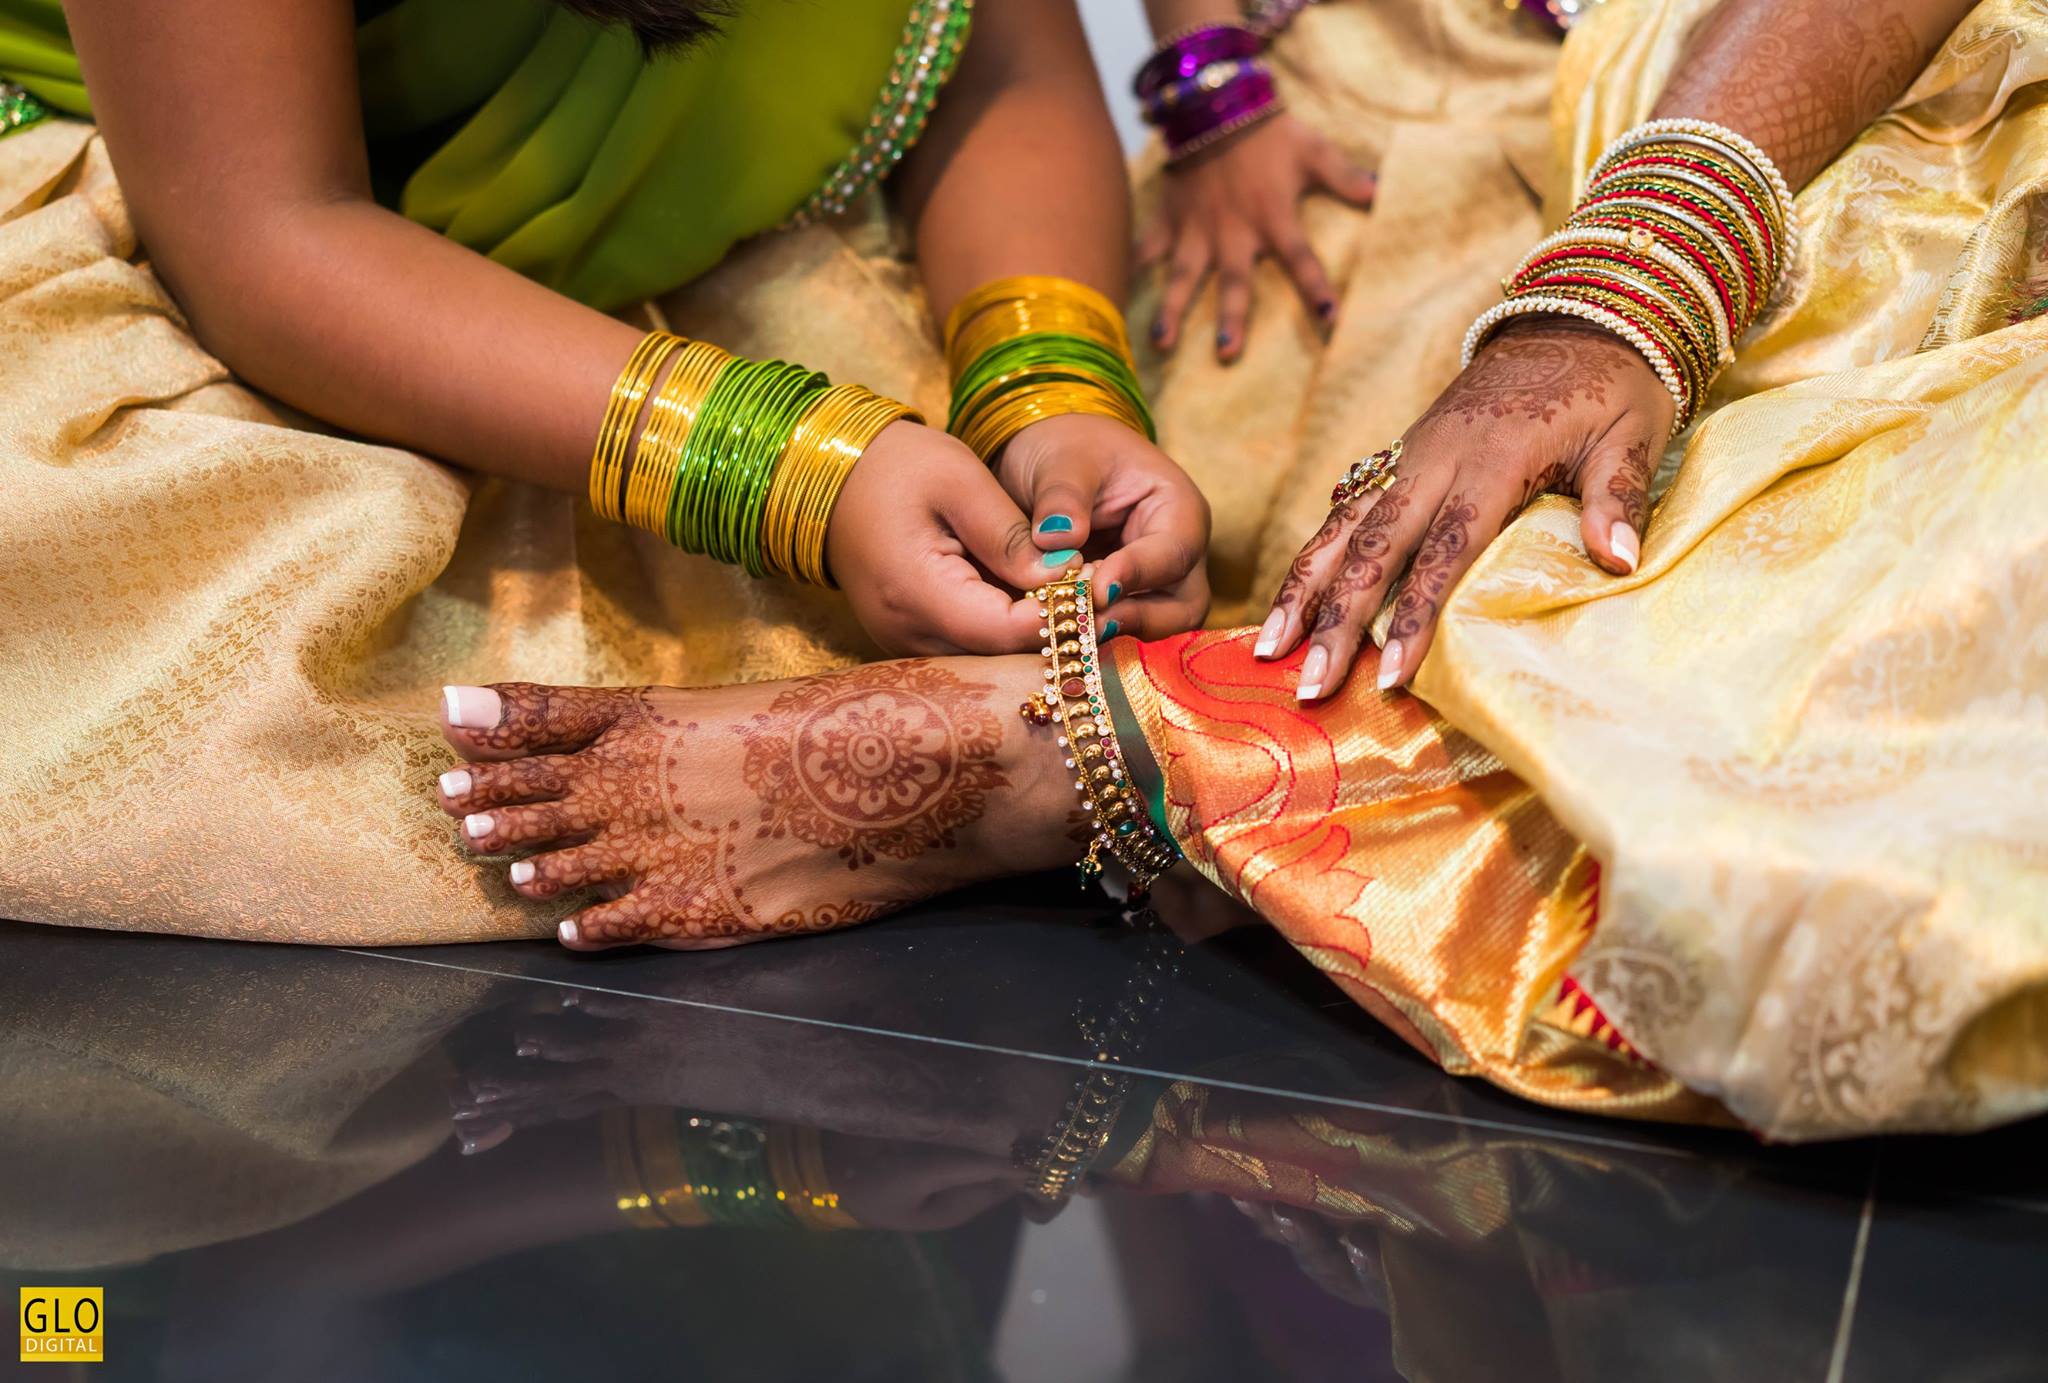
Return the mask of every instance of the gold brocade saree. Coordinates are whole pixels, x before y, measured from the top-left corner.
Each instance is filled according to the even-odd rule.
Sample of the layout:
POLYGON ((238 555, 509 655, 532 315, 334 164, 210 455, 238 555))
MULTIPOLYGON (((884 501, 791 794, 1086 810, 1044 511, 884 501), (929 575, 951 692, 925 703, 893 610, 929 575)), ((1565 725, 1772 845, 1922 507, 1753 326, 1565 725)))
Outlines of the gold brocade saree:
MULTIPOLYGON (((2048 264, 2048 24, 2039 6, 2001 0, 1977 8, 1906 97, 1802 193, 1802 250, 1782 297, 1719 386, 1652 518, 1640 572, 1617 581, 1585 560, 1571 503, 1542 501, 1487 550, 1453 597, 1413 698, 1380 699, 1363 686, 1312 710, 1291 703, 1291 677, 1251 661, 1245 633, 1116 646, 1119 671, 1164 774, 1169 824, 1201 871, 1265 915, 1354 996, 1444 1063, 1550 1103, 1615 1114, 1711 1118, 1715 1103, 1768 1136, 1805 1139, 1884 1129, 1976 1128, 2048 1108, 2048 407, 2048 321, 2009 321, 2021 289, 2048 264)), ((1568 42, 1556 94, 1559 206, 1600 146, 1648 111, 1697 3, 1608 4, 1568 42)), ((1336 454, 1331 424, 1349 424, 1352 454, 1378 443, 1426 400, 1409 390, 1394 418, 1356 382, 1311 385, 1294 429, 1303 459, 1336 454)), ((1443 378, 1473 302, 1386 323, 1443 378)), ((1328 76, 1332 7, 1306 16, 1292 59, 1328 76)), ((1311 523, 1305 513, 1261 534, 1269 581, 1311 523)), ((1295 508, 1320 507, 1333 465, 1298 467, 1295 508)), ((1480 168, 1484 135, 1430 131, 1480 168)), ((1534 236, 1525 234, 1477 277, 1489 286, 1534 236)), ((1368 384, 1411 367, 1368 358, 1368 384)), ((1422 224, 1430 208, 1402 203, 1391 214, 1422 224)))
MULTIPOLYGON (((1992 1124, 2048 1105, 2047 554, 2040 439, 2048 434, 2048 323, 2005 324, 2017 289, 2048 267, 2048 15, 2021 0, 1986 0, 1906 99, 1804 194, 1805 254, 1784 300, 1727 375, 1647 533, 1642 572, 1619 582, 1587 566, 1562 500, 1527 513, 1460 587, 1420 684, 1425 702, 1353 691, 1306 714, 1233 635, 1118 647, 1123 674, 1169 782, 1173 829, 1209 876, 1253 902, 1357 998, 1451 1067, 1562 1106, 1654 1117, 1735 1118, 1778 1137, 1992 1124)), ((141 256, 102 147, 88 126, 53 121, 0 142, 0 696, 11 730, 0 763, 0 913, 36 922, 304 942, 398 944, 544 935, 555 920, 457 852, 431 790, 448 757, 432 719, 446 681, 696 684, 806 674, 872 654, 837 597, 746 577, 595 520, 568 497, 463 477, 414 454, 327 434, 241 386, 197 343, 141 256)), ((1591 152, 1648 105, 1696 0, 1613 0, 1564 47, 1516 28, 1496 0, 1356 1, 1308 9, 1275 51, 1293 109, 1379 162, 1380 196, 1370 216, 1312 199, 1308 224, 1342 295, 1327 342, 1267 265, 1245 359, 1226 370, 1198 349, 1150 363, 1163 442, 1216 501, 1218 620, 1239 621, 1318 523, 1333 473, 1407 424, 1455 369, 1458 337, 1544 226, 1536 188, 1564 201, 1591 152), (1565 158, 1550 172, 1552 89, 1565 158)), ((754 239, 662 307, 676 324, 747 356, 792 358, 939 412, 945 376, 912 272, 873 216, 754 239)))

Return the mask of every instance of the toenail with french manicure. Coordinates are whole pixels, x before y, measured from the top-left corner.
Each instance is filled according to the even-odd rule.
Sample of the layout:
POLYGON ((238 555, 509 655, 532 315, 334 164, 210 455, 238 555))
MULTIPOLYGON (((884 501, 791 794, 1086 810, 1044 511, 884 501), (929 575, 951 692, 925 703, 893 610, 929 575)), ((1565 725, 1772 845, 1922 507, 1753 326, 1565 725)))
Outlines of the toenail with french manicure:
POLYGON ((577 924, 571 919, 564 918, 558 926, 558 937, 564 942, 574 943, 578 938, 578 931, 577 924))
POLYGON ((444 686, 444 714, 451 727, 466 729, 486 729, 496 727, 502 715, 502 703, 498 694, 490 688, 464 685, 444 686))
POLYGON ((536 868, 531 861, 519 861, 510 866, 509 875, 511 882, 515 885, 524 885, 530 883, 535 876, 536 868))
POLYGON ((493 817, 486 813, 476 813, 465 817, 464 830, 471 839, 480 839, 490 834, 494 826, 493 817))
POLYGON ((444 796, 451 798, 459 797, 469 793, 472 787, 473 779, 469 771, 457 769, 440 774, 439 785, 444 796))

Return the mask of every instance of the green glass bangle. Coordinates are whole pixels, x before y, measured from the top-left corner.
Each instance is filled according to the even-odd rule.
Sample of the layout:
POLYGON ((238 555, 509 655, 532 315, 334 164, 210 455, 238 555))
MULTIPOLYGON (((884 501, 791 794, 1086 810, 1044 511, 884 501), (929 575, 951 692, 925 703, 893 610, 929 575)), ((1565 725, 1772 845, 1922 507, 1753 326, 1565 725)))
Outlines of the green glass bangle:
POLYGON ((737 360, 723 370, 708 393, 686 440, 670 511, 667 536, 674 545, 764 575, 767 567, 760 539, 761 522, 775 466, 805 407, 830 384, 824 375, 787 362, 737 360))
POLYGON ((671 506, 668 536, 671 544, 694 553, 708 553, 707 519, 711 508, 710 498, 730 445, 733 421, 750 392, 757 388, 763 371, 759 362, 736 360, 718 375, 686 438, 671 506))
POLYGON ((1067 333, 1034 333, 1004 341, 982 353, 962 373, 954 388, 955 415, 964 413, 969 402, 989 380, 1032 368, 1059 367, 1077 368, 1098 375, 1128 396, 1139 416, 1150 419, 1134 371, 1120 353, 1098 341, 1067 333))
POLYGON ((774 471, 803 412, 816 397, 831 386, 826 376, 799 366, 783 365, 765 388, 746 423, 746 436, 730 474, 720 509, 724 542, 722 560, 736 562, 754 577, 766 576, 768 568, 761 539, 762 519, 774 471))
POLYGON ((747 1121, 728 1121, 686 1116, 678 1112, 678 1144, 684 1169, 699 1206, 713 1223, 738 1226, 773 1227, 794 1225, 795 1218, 774 1194, 762 1133, 747 1121), (722 1149, 715 1142, 722 1132, 730 1141, 742 1134, 756 1142, 750 1150, 722 1149))
POLYGON ((1156 439, 1156 428, 1132 366, 1120 353, 1098 341, 1068 333, 1042 332, 1011 338, 984 351, 962 373, 955 385, 947 430, 958 435, 974 415, 1007 390, 1032 377, 1106 385, 1125 398, 1142 421, 1147 437, 1156 439))

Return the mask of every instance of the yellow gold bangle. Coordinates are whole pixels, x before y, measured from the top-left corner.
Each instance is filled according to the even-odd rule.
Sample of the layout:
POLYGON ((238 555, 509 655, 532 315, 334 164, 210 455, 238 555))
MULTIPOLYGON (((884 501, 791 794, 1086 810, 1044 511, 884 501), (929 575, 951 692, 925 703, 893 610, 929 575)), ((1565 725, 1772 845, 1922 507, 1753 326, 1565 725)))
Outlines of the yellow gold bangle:
POLYGON ((628 1108, 604 1111, 601 1122, 602 1144, 608 1176, 613 1186, 616 1209, 635 1227, 647 1229, 663 1228, 667 1225, 656 1211, 639 1172, 634 1146, 633 1111, 628 1108))
POLYGON ((1034 422, 1053 417, 1082 413, 1111 418, 1144 436, 1144 424, 1119 391, 1070 381, 1050 381, 1017 389, 976 413, 961 433, 961 441, 979 456, 992 457, 1019 431, 1034 422))
POLYGON ((701 406, 723 369, 733 361, 733 355, 709 343, 691 340, 682 347, 675 364, 650 408, 650 417, 637 445, 627 482, 624 519, 628 524, 668 538, 668 515, 680 467, 683 447, 701 406))
POLYGON ((599 516, 615 522, 621 518, 621 473, 631 449, 632 438, 644 400, 663 362, 683 341, 671 333, 655 331, 642 338, 613 385, 595 445, 589 478, 589 499, 599 516))
POLYGON ((767 566, 792 578, 828 587, 833 585, 825 559, 825 539, 832 508, 855 464, 883 429, 900 418, 923 422, 922 417, 909 407, 857 385, 839 385, 819 396, 801 415, 777 463, 763 511, 761 541, 767 566))
POLYGON ((841 1209, 838 1194, 831 1189, 825 1173, 821 1136, 816 1129, 770 1128, 766 1142, 766 1155, 778 1199, 801 1225, 811 1230, 828 1231, 859 1228, 858 1221, 841 1209))
MULTIPOLYGON (((957 303, 948 316, 943 335, 949 359, 954 355, 953 343, 965 325, 976 316, 992 308, 1011 304, 1010 311, 1028 314, 1037 311, 1052 312, 1063 306, 1070 311, 1092 315, 1101 325, 1100 338, 1114 345, 1124 354, 1130 353, 1121 311, 1101 292, 1076 280, 1046 275, 1022 275, 996 279, 980 286, 957 303)), ((1033 326, 1027 330, 1047 329, 1033 326)))
POLYGON ((664 1107, 648 1107, 631 1110, 640 1167, 650 1206, 661 1224, 683 1229, 709 1224, 709 1215, 702 1207, 683 1163, 674 1111, 664 1107))

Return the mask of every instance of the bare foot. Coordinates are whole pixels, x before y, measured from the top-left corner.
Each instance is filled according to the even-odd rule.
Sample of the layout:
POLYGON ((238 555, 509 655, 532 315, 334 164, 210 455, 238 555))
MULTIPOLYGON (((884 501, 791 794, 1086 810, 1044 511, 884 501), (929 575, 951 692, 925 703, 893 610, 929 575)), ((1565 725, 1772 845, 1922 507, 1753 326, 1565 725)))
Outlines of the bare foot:
POLYGON ((893 661, 787 682, 692 690, 564 688, 519 683, 445 689, 443 734, 469 763, 442 776, 440 798, 468 847, 482 855, 526 854, 508 867, 513 888, 534 901, 590 889, 601 897, 560 922, 562 943, 581 950, 640 943, 695 949, 848 925, 967 883, 1072 864, 1076 852, 1064 824, 1074 793, 1053 740, 1022 721, 1016 708, 1042 681, 1038 659, 1024 657, 893 661))

